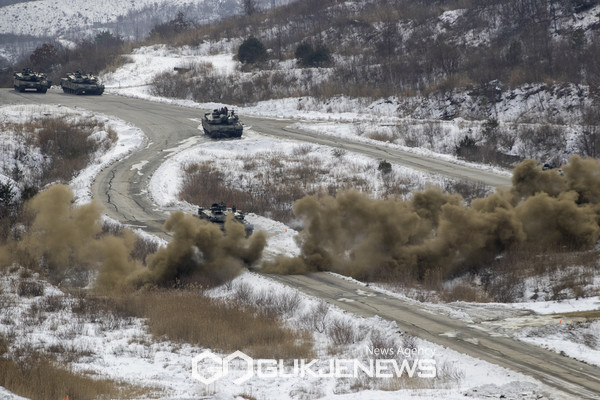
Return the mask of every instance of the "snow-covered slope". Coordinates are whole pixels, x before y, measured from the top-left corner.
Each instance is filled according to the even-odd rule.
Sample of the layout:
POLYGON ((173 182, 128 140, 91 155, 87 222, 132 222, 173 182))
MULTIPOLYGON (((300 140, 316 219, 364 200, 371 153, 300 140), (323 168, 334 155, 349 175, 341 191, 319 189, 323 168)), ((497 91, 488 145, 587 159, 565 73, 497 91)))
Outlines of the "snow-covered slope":
MULTIPOLYGON (((0 8, 0 33, 52 37, 70 35, 74 38, 82 38, 81 32, 89 33, 96 29, 116 29, 119 34, 127 36, 132 32, 142 35, 146 34, 155 24, 173 19, 179 11, 183 12, 186 18, 195 23, 202 23, 243 12, 240 0, 99 0, 95 1, 79 0, 38 0, 8 5, 0 8)), ((288 3, 289 0, 259 0, 255 2, 262 8, 288 3)))
MULTIPOLYGON (((41 0, 11 5, 2 8, 0 14, 0 33, 9 33, 25 35, 56 37, 78 30, 90 29, 103 24, 116 22, 121 17, 138 12, 146 8, 151 8, 155 13, 155 18, 160 18, 166 8, 174 6, 182 8, 194 4, 204 4, 207 0, 172 0, 168 2, 158 2, 154 0, 100 0, 91 2, 84 0, 63 1, 59 0, 41 0)), ((216 7, 225 1, 216 0, 211 2, 216 7)))

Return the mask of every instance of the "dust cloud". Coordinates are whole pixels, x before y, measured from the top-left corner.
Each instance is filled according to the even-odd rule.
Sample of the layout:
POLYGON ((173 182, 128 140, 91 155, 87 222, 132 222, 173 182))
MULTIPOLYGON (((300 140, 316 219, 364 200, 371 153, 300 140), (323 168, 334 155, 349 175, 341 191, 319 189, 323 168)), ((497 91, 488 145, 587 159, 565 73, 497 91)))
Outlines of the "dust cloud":
POLYGON ((137 286, 152 284, 163 286, 175 283, 180 283, 184 284, 192 282, 210 286, 222 283, 236 276, 244 266, 251 265, 260 259, 264 247, 266 243, 266 238, 263 232, 256 232, 247 239, 244 227, 230 218, 225 222, 225 233, 216 225, 181 212, 173 212, 165 225, 166 231, 173 231, 173 239, 166 247, 161 249, 151 257, 147 268, 127 277, 127 280, 137 286))
POLYGON ((104 269, 108 267, 129 272, 139 267, 129 256, 134 242, 133 233, 124 233, 122 237, 113 237, 102 232, 101 214, 102 208, 95 202, 80 206, 73 206, 74 197, 70 187, 63 185, 54 185, 32 198, 25 206, 25 213, 31 216, 30 224, 22 229, 22 231, 0 248, 0 259, 3 265, 15 263, 35 269, 42 268, 51 280, 60 282, 76 271, 87 270, 99 270, 99 280, 105 280, 104 269))
MULTIPOLYGON (((539 251, 585 249, 593 247, 600 234, 600 161, 575 156, 561 170, 544 171, 532 160, 525 161, 515 168, 511 188, 500 190, 488 197, 473 200, 469 206, 457 195, 451 195, 434 188, 414 194, 410 200, 389 199, 375 200, 360 192, 346 192, 336 196, 307 196, 294 204, 295 215, 304 222, 304 229, 299 236, 301 255, 295 258, 281 258, 263 266, 264 272, 295 273, 329 270, 362 279, 374 280, 403 275, 422 280, 432 275, 449 277, 478 268, 507 250, 524 247, 539 251)), ((73 194, 67 186, 56 184, 35 197, 25 205, 31 220, 0 248, 0 263, 5 266, 15 263, 35 269, 42 268, 57 282, 79 269, 97 272, 96 282, 99 287, 132 286, 166 286, 194 283, 210 286, 229 280, 244 268, 259 261, 266 242, 265 234, 258 232, 246 239, 244 226, 228 219, 224 233, 215 225, 180 212, 172 213, 164 228, 173 233, 173 241, 146 258, 147 266, 132 257, 137 236, 126 230, 116 235, 102 231, 101 208, 96 202, 77 207, 73 205, 73 194)))
POLYGON ((170 286, 177 283, 198 282, 205 284, 216 284, 235 276, 243 266, 256 262, 261 256, 267 239, 261 231, 246 239, 244 226, 231 220, 226 222, 226 232, 222 232, 217 226, 180 212, 173 213, 166 223, 166 229, 174 232, 173 240, 169 244, 148 257, 147 267, 131 256, 138 236, 127 229, 115 234, 103 232, 101 217, 102 208, 95 202, 80 206, 73 206, 74 197, 71 189, 64 185, 54 185, 31 199, 25 206, 31 219, 17 236, 0 246, 0 263, 5 266, 15 263, 37 270, 41 267, 52 281, 61 282, 76 270, 97 271, 96 285, 105 288, 127 285, 141 286, 145 285, 170 286))
POLYGON ((309 196, 297 201, 294 207, 295 215, 304 222, 304 229, 298 237, 302 255, 295 258, 281 258, 264 266, 264 271, 278 273, 298 273, 327 270, 363 279, 383 279, 389 276, 409 276, 423 281, 430 273, 447 277, 478 268, 506 250, 522 246, 541 251, 552 249, 574 250, 590 248, 595 244, 600 233, 600 162, 575 156, 563 167, 564 173, 554 170, 543 171, 534 161, 528 160, 518 165, 513 172, 512 188, 498 191, 488 197, 474 200, 469 207, 458 195, 450 195, 433 188, 416 194, 409 200, 388 199, 384 200, 373 199, 362 193, 352 192, 342 193, 335 198, 328 196, 309 196))

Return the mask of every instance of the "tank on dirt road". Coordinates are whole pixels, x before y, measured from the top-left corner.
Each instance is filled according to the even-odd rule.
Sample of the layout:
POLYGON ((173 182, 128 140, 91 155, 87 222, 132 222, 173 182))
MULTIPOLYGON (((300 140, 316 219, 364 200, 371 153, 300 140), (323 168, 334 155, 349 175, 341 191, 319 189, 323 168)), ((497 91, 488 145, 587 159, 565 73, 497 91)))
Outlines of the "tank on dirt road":
POLYGON ((84 94, 101 95, 103 92, 105 87, 100 82, 96 76, 92 74, 88 74, 80 71, 77 71, 72 73, 68 73, 67 76, 61 79, 61 86, 64 92, 79 95, 84 94))
POLYGON ((225 228, 225 223, 228 215, 233 215, 234 220, 239 223, 243 224, 246 233, 246 237, 250 236, 253 232, 254 226, 245 220, 245 215, 234 206, 228 207, 222 202, 212 204, 210 208, 206 209, 202 207, 199 207, 198 212, 198 218, 217 224, 224 232, 225 228))
POLYGON ((238 138, 242 136, 243 128, 238 116, 235 114, 234 110, 229 111, 226 107, 213 110, 212 113, 205 113, 204 117, 202 120, 202 126, 205 134, 214 139, 233 138, 238 138))
POLYGON ((29 89, 34 89, 40 93, 45 93, 51 86, 51 82, 44 73, 36 72, 29 68, 25 68, 20 72, 14 72, 14 80, 13 84, 16 91, 23 92, 29 89))

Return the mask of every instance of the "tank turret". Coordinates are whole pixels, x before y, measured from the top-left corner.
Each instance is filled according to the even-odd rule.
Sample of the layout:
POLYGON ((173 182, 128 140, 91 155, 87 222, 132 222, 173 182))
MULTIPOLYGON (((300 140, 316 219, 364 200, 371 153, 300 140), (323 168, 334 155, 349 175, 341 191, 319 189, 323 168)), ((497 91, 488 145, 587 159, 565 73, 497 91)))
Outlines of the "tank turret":
POLYGON ((35 89, 37 92, 44 93, 51 87, 51 82, 44 73, 36 72, 29 68, 25 68, 20 72, 16 72, 12 75, 14 75, 13 86, 16 91, 23 92, 29 89, 35 89))
POLYGON ((242 136, 243 128, 238 116, 233 110, 228 110, 226 107, 215 109, 210 113, 205 113, 201 123, 205 134, 213 139, 232 138, 238 138, 242 136))

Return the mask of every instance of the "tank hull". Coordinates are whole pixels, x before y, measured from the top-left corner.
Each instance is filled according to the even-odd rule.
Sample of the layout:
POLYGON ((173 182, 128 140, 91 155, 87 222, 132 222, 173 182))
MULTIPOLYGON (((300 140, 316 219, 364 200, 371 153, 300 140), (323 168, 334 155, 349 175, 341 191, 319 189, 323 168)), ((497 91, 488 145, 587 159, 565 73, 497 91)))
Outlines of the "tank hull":
POLYGON ((203 130, 205 134, 213 139, 238 138, 242 136, 243 130, 243 126, 239 121, 238 117, 232 112, 227 112, 221 113, 216 110, 211 113, 206 113, 202 121, 203 130))

